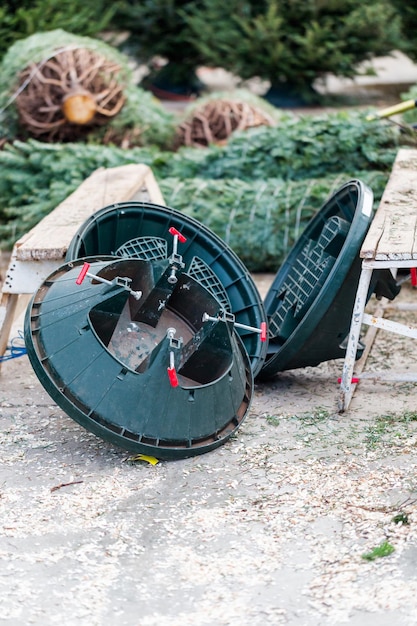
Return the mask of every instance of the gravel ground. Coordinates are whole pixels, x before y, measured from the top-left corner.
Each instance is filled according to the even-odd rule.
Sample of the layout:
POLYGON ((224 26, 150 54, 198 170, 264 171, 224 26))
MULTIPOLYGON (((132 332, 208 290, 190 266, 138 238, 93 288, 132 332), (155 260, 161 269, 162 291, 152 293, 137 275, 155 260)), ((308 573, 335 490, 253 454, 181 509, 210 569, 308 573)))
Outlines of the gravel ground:
MULTIPOLYGON (((339 416, 336 410, 341 361, 326 362, 318 367, 285 372, 269 383, 257 383, 251 408, 237 436, 212 453, 180 461, 151 464, 129 460, 129 454, 93 436, 64 414, 43 390, 26 356, 3 363, 1 375, 0 412, 2 462, 0 468, 0 623, 14 625, 117 626, 259 626, 263 625, 324 626, 347 623, 352 626, 417 625, 417 487, 416 468, 417 420, 415 384, 361 381, 348 412, 339 416), (371 560, 375 547, 392 553, 371 560)), ((417 358, 412 341, 379 331, 366 369, 417 368, 417 358)), ((405 285, 399 299, 412 299, 416 295, 405 285)))

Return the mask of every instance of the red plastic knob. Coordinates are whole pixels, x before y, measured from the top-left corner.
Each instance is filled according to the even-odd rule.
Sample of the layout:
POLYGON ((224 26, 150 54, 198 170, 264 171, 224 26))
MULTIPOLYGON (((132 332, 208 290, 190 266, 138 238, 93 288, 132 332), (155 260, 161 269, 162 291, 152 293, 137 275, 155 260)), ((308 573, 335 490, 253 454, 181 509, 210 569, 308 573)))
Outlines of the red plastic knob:
POLYGON ((175 368, 172 368, 168 367, 167 370, 170 383, 172 387, 177 387, 179 384, 177 374, 175 368))
POLYGON ((84 279, 87 274, 90 267, 90 264, 87 262, 86 261, 83 265, 83 266, 77 279, 76 278, 76 283, 77 285, 81 285, 84 279))
POLYGON ((186 237, 181 234, 176 228, 172 227, 169 228, 169 233, 173 235, 174 236, 178 236, 178 240, 182 243, 185 243, 187 239, 186 238, 186 237))
POLYGON ((265 342, 267 338, 267 326, 266 322, 262 322, 260 326, 261 334, 260 333, 260 338, 262 342, 265 342))

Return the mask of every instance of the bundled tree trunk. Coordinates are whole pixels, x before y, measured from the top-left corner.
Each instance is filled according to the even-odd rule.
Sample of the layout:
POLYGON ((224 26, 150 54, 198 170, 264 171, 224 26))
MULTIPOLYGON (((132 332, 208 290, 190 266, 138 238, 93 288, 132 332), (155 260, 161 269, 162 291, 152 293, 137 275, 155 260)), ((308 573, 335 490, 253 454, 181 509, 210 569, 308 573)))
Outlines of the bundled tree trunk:
POLYGON ((233 132, 263 125, 270 126, 274 125, 274 121, 270 115, 258 108, 247 102, 221 98, 210 100, 197 107, 179 126, 177 130, 176 140, 177 146, 183 145, 195 147, 204 147, 214 143, 223 144, 233 132))
POLYGON ((29 134, 47 141, 63 141, 76 138, 90 131, 92 127, 102 125, 120 112, 125 102, 122 85, 118 80, 120 66, 91 50, 79 48, 60 51, 45 61, 30 64, 21 72, 19 80, 20 91, 16 101, 21 126, 27 130, 29 134))
POLYGON ((35 34, 27 38, 14 42, 0 64, 0 139, 11 141, 31 137, 47 142, 64 142, 85 140, 126 146, 155 144, 166 147, 171 144, 175 130, 174 115, 168 111, 149 93, 135 84, 128 57, 101 40, 75 35, 59 29, 35 34))

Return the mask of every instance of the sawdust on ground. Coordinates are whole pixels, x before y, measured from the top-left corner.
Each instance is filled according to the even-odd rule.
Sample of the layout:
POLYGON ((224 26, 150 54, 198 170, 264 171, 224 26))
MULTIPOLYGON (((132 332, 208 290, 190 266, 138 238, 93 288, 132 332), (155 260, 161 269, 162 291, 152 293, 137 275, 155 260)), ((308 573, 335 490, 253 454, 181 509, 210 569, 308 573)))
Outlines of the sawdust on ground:
MULTIPOLYGON (((0 384, 1 461, 0 470, 0 557, 2 562, 0 623, 13 625, 124 626, 259 626, 263 625, 328 626, 346 622, 352 626, 417 625, 417 501, 416 456, 417 434, 416 384, 364 380, 359 384, 348 412, 338 415, 336 406, 342 361, 331 361, 316 367, 284 372, 268 383, 256 383, 253 404, 236 436, 214 452, 184 460, 153 465, 128 461, 129 454, 93 436, 63 413, 44 391, 25 356, 3 363, 0 384), (374 559, 376 548, 392 553, 374 559)), ((379 331, 368 359, 367 370, 417 370, 417 355, 412 340, 379 331)), ((405 284, 397 301, 415 300, 415 291, 405 284)), ((395 312, 396 319, 417 323, 416 312, 395 312)), ((261 293, 271 277, 256 277, 261 293)))

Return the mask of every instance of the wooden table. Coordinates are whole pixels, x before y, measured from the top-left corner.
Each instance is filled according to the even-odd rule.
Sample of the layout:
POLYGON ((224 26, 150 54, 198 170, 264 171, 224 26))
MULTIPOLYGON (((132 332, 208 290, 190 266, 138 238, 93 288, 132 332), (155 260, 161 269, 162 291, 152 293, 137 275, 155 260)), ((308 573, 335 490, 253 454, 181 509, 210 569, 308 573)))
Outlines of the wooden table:
POLYGON ((83 222, 93 213, 100 209, 115 203, 132 200, 164 205, 164 200, 157 183, 150 168, 143 164, 131 164, 107 169, 101 168, 92 173, 77 189, 15 244, 2 288, 0 307, 0 357, 6 350, 10 332, 16 312, 20 296, 34 293, 51 272, 64 262, 69 244, 83 222))
MULTIPOLYGON (((364 378, 362 372, 355 371, 357 351, 362 324, 407 336, 413 338, 417 338, 417 328, 386 319, 386 311, 381 310, 380 314, 372 315, 365 313, 365 309, 368 291, 373 271, 378 269, 389 268, 394 276, 399 269, 414 269, 417 265, 417 150, 401 148, 398 152, 390 177, 375 215, 361 249, 362 267, 356 295, 340 387, 339 410, 344 411, 348 408, 357 383, 357 376, 364 378)), ((411 377, 392 374, 389 378, 393 380, 417 380, 417 376, 411 377)), ((377 373, 372 373, 372 377, 378 378, 377 373)))

